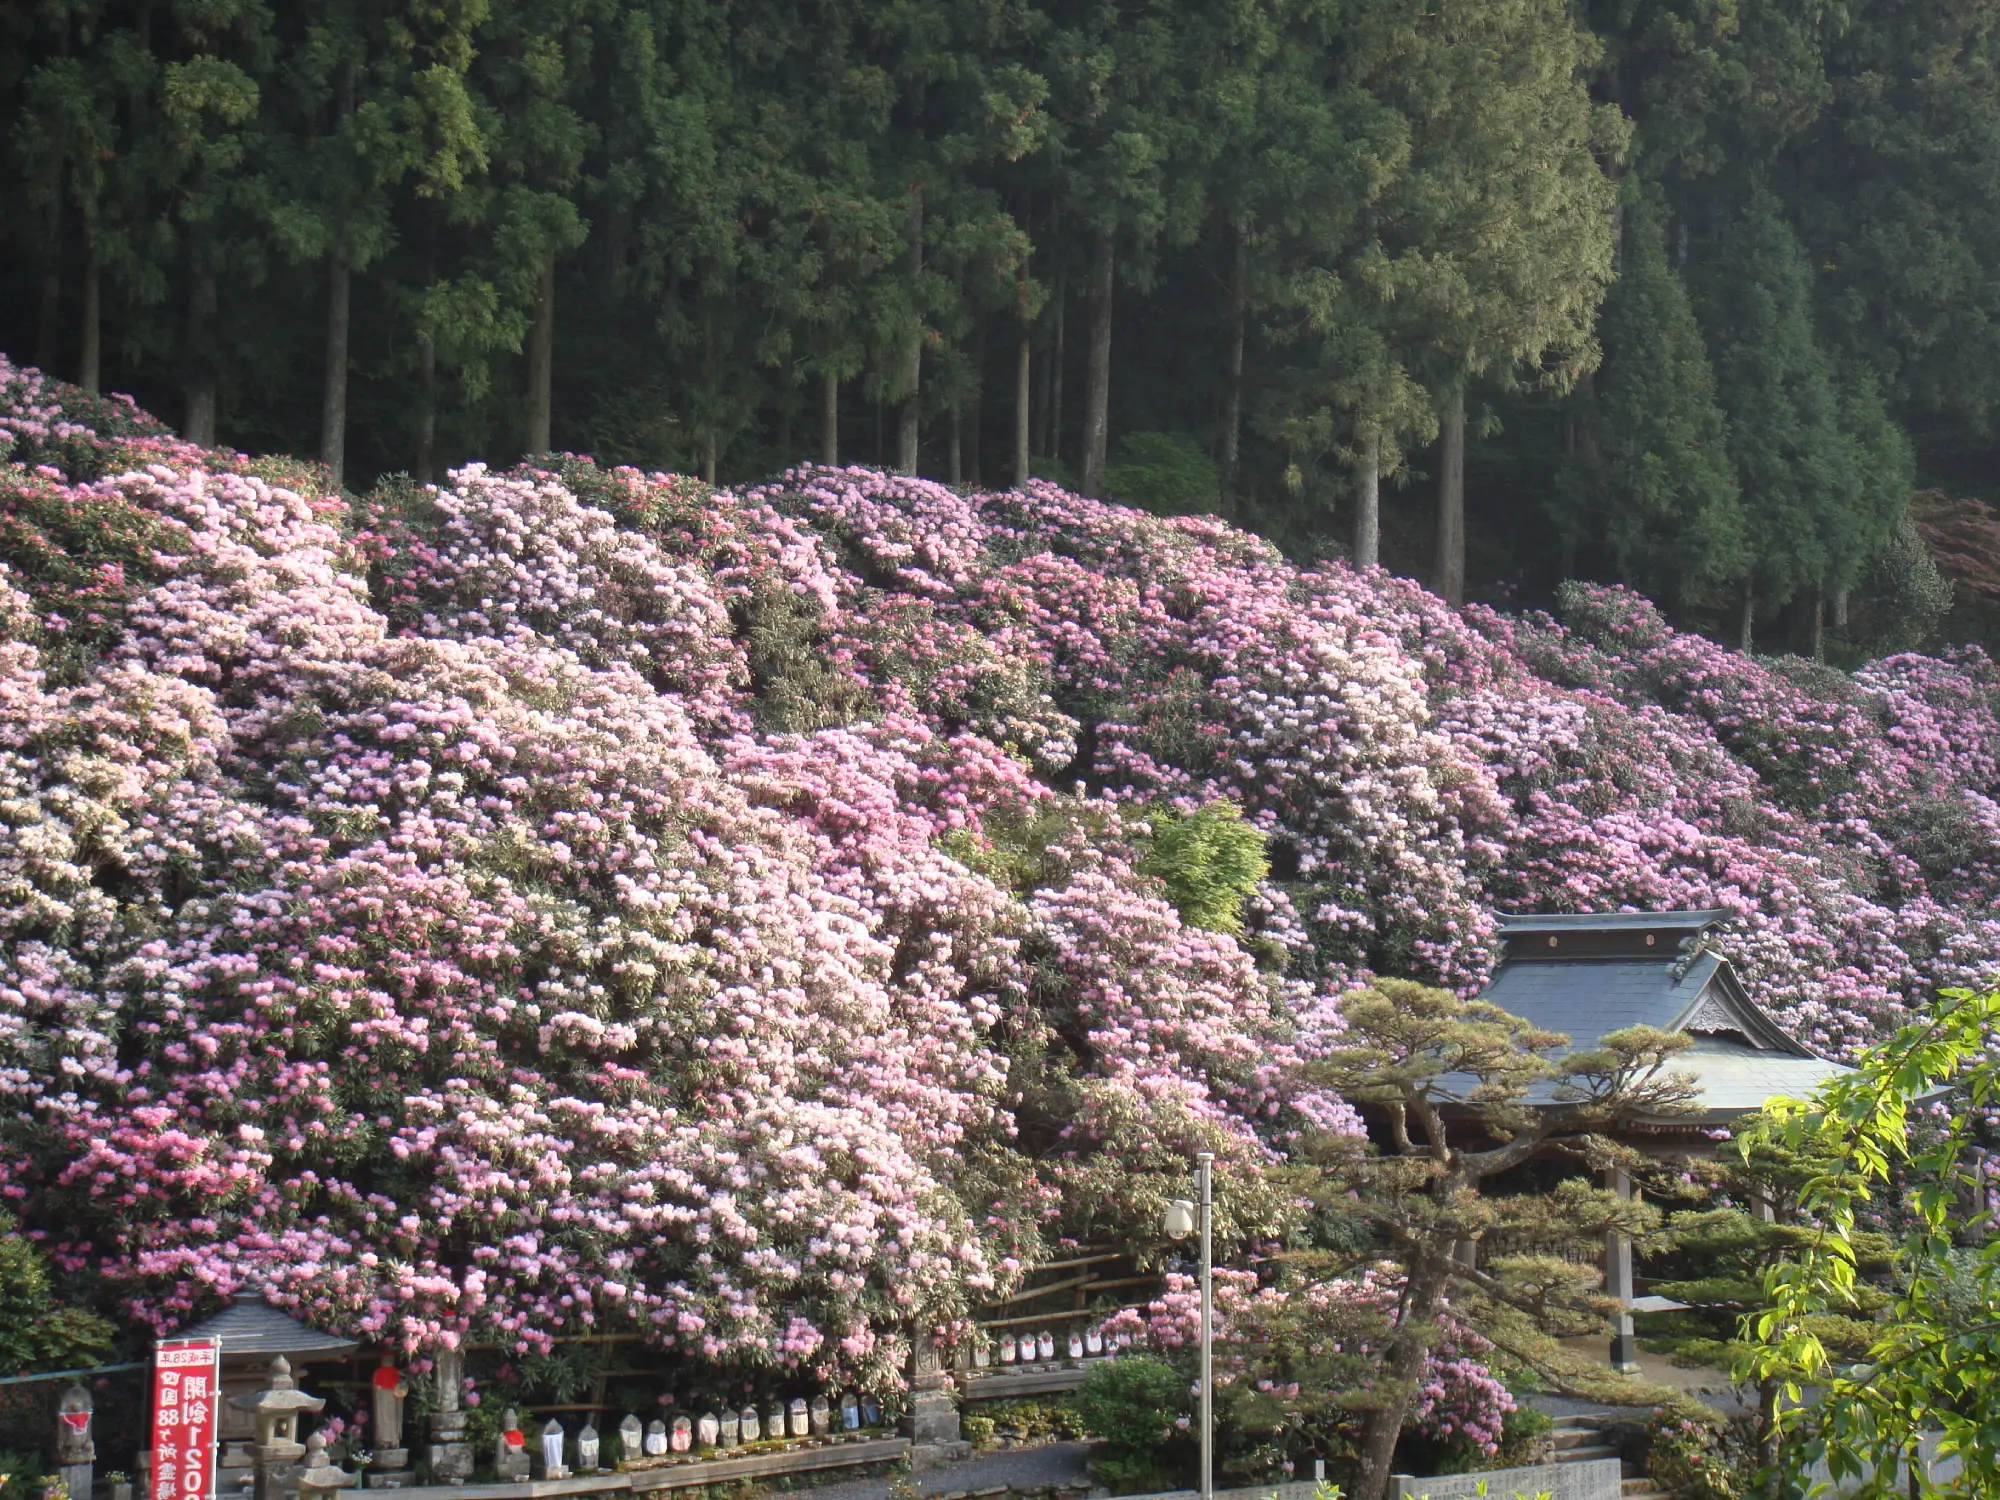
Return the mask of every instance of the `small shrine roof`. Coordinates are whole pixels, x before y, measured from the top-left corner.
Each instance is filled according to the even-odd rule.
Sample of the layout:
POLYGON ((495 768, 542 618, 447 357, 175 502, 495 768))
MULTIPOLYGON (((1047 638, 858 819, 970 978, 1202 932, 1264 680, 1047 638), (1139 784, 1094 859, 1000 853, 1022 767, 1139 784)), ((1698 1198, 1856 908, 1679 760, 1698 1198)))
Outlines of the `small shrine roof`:
MULTIPOLYGON (((1673 1118, 1688 1125, 1718 1123, 1758 1109, 1773 1096, 1801 1096, 1847 1069, 1790 1036, 1745 990, 1726 956, 1713 945, 1712 932, 1729 914, 1719 909, 1644 913, 1503 915, 1499 920, 1505 953, 1481 998, 1542 1028, 1569 1036, 1571 1050, 1590 1050, 1608 1033, 1635 1026, 1693 1034, 1695 1044, 1668 1063, 1669 1071, 1691 1074, 1699 1090, 1690 1112, 1673 1118)), ((1555 1103, 1552 1087, 1530 1092, 1533 1102, 1555 1103)))
POLYGON ((1495 914, 1503 939, 1550 933, 1642 933, 1647 932, 1684 934, 1704 931, 1725 921, 1730 914, 1725 908, 1681 909, 1653 912, 1495 914))
POLYGON ((358 1347, 357 1341, 314 1330, 253 1293, 199 1324, 177 1331, 176 1338, 219 1338, 222 1356, 325 1357, 349 1354, 358 1347))

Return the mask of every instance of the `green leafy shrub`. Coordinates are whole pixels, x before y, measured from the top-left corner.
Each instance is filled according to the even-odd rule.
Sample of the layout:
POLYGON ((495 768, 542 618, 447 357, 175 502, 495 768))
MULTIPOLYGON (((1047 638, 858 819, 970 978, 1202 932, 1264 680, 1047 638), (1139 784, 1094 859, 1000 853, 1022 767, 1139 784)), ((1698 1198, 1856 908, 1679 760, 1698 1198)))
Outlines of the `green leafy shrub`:
POLYGON ((1180 1487, 1178 1470, 1155 1453, 1125 1453, 1105 1453, 1093 1458, 1090 1464, 1091 1475, 1114 1495, 1140 1495, 1167 1492, 1180 1487))
POLYGON ((0 1376, 90 1366, 109 1361, 117 1338, 113 1325, 96 1314, 59 1300, 45 1259, 34 1243, 19 1233, 12 1216, 0 1210, 0 1376))
POLYGON ((1544 1439, 1555 1425, 1555 1418, 1539 1408, 1523 1403, 1505 1415, 1500 1446, 1491 1461, 1493 1467, 1500 1468, 1531 1465, 1539 1460, 1544 1439))
POLYGON ((1105 490, 1115 499, 1162 515, 1212 513, 1219 505, 1221 488, 1219 470, 1202 445, 1191 434, 1141 431, 1123 437, 1116 458, 1105 468, 1105 490))
POLYGON ((1186 1443, 1175 1424, 1187 1413, 1188 1389, 1185 1376, 1168 1363, 1150 1356, 1128 1355, 1093 1368, 1072 1399, 1085 1430, 1105 1445, 1090 1465, 1098 1481, 1117 1494, 1145 1493, 1175 1488, 1186 1443))
POLYGON ((1241 907, 1269 872, 1264 833, 1244 822, 1237 804, 1217 800, 1184 817, 1163 809, 1153 814, 1153 845, 1140 865, 1143 872, 1160 880, 1185 922, 1199 928, 1231 935, 1241 932, 1241 907))

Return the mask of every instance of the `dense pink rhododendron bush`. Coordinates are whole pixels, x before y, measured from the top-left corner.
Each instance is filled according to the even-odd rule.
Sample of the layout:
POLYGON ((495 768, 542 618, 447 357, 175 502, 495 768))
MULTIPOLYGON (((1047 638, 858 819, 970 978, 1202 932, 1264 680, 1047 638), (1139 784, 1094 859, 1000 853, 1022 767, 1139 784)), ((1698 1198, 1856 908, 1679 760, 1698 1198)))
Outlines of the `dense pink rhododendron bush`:
POLYGON ((1242 1227, 1273 1222, 1255 1175, 1305 1129, 1350 1129, 1353 1115, 1304 1081, 1355 976, 1382 971, 1475 986, 1489 965, 1493 905, 1729 907, 1733 948, 1757 994, 1811 1042, 1837 1051, 1893 1022, 1906 996, 1992 972, 2000 881, 2000 679, 1982 656, 1890 659, 1854 675, 1742 657, 1672 630, 1632 595, 1581 591, 1563 623, 1449 610, 1414 585, 1336 564, 1306 570, 1217 521, 1156 519, 1054 490, 979 496, 861 471, 807 471, 740 493, 573 461, 341 502, 309 468, 189 448, 121 402, 95 400, 0 363, 0 1189, 65 1263, 106 1277, 138 1313, 166 1327, 234 1286, 267 1279, 316 1318, 423 1347, 469 1333, 535 1348, 557 1334, 634 1327, 691 1356, 883 1373, 912 1324, 953 1324, 1051 1246, 1146 1224, 1199 1148, 1219 1153, 1242 1227), (1231 935, 1189 926, 1146 869, 1156 820, 1228 798, 1267 834, 1272 867, 1231 935))

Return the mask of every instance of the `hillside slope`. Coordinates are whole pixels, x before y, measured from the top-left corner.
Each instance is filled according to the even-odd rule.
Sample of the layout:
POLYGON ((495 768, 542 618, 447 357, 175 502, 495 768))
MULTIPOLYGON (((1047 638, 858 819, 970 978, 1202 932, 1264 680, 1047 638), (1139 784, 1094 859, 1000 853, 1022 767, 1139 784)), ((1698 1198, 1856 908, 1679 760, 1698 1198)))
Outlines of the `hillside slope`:
POLYGON ((1476 985, 1489 961, 1493 906, 1723 905, 1736 913, 1730 944, 1759 995, 1811 1042, 1836 1051, 1871 1035, 1934 987, 1993 972, 2000 855, 2000 678, 1983 656, 1890 659, 1856 675, 1739 656, 1671 630, 1635 596, 1578 591, 1565 622, 1452 612, 1411 583, 1337 564, 1305 570, 1219 522, 1148 517, 1052 489, 976 496, 873 472, 808 470, 738 493, 576 461, 339 501, 303 466, 190 448, 133 410, 0 366, 0 1176, 23 1221, 163 1327, 222 1290, 268 1277, 323 1319, 420 1343, 472 1329, 534 1347, 560 1332, 632 1326, 704 1358, 887 1371, 911 1323, 955 1320, 1051 1247, 1148 1224, 1198 1148, 1222 1153, 1232 1234, 1263 1232, 1281 1208, 1254 1178, 1304 1128, 1348 1129, 1352 1114, 1304 1080, 1348 984, 1370 970, 1476 985), (1234 802, 1266 837, 1270 875, 1253 884, 1214 849, 1241 847, 1212 803, 1234 802))

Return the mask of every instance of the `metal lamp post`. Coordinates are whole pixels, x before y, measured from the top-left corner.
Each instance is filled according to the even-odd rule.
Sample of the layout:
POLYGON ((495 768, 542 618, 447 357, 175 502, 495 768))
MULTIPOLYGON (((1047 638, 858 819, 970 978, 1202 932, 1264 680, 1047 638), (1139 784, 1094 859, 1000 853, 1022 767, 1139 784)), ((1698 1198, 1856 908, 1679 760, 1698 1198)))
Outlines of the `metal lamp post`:
POLYGON ((1200 1274, 1200 1494, 1203 1500, 1213 1500, 1212 1294, 1212 1153, 1197 1154, 1198 1205, 1179 1199, 1169 1203, 1163 1217, 1163 1229, 1175 1241, 1183 1240, 1195 1229, 1198 1217, 1201 1247, 1200 1274))

